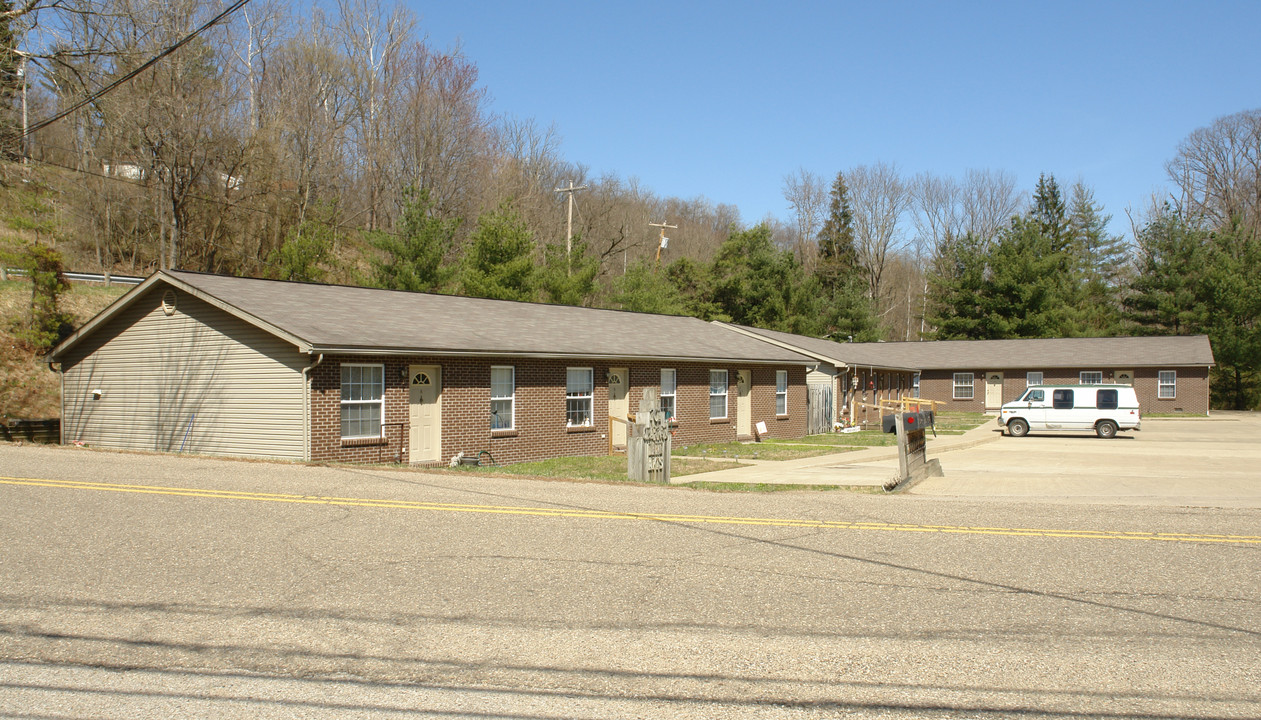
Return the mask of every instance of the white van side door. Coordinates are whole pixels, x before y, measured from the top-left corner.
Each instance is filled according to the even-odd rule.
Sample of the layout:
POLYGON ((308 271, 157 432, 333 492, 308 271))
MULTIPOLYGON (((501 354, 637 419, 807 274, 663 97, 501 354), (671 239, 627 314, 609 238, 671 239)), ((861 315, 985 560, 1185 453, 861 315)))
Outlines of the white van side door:
POLYGON ((1050 406, 1045 412, 1045 428, 1052 430, 1063 430, 1073 428, 1076 415, 1074 411, 1076 400, 1076 390, 1068 388, 1055 388, 1051 390, 1050 406))

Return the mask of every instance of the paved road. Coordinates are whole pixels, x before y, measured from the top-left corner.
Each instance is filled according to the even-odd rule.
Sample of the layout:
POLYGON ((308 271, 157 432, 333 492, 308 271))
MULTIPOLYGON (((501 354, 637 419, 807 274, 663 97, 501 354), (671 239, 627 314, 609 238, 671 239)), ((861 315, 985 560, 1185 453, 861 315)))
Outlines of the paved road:
POLYGON ((839 493, 713 494, 682 489, 539 482, 366 469, 322 468, 0 445, 0 716, 34 718, 300 717, 569 718, 1072 717, 1261 718, 1261 514, 1256 509, 1035 503, 839 493))

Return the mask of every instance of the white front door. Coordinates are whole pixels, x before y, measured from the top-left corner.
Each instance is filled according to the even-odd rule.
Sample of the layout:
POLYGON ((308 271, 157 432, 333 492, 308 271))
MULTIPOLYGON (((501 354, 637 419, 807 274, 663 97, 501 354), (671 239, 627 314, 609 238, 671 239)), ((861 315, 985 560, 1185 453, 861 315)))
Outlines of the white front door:
POLYGON ((409 458, 411 463, 435 462, 441 460, 441 366, 413 365, 409 367, 409 418, 410 422, 409 441, 409 458))
POLYGON ((736 421, 737 437, 752 437, 751 405, 751 370, 737 370, 737 416, 736 421))
MULTIPOLYGON (((629 412, 628 395, 628 368, 609 368, 608 373, 608 391, 609 395, 608 408, 608 414, 612 417, 625 421, 629 412)), ((610 433, 614 445, 623 446, 627 445, 627 424, 610 419, 610 433)))
POLYGON ((1003 384, 1003 372, 991 371, 986 373, 985 408, 988 410, 1001 408, 1003 402, 1002 398, 1003 384))

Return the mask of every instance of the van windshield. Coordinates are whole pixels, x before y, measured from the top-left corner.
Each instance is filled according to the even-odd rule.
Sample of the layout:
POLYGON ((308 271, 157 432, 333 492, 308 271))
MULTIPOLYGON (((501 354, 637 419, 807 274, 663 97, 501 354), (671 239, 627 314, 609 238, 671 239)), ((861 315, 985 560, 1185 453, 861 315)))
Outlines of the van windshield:
POLYGON ((1030 390, 1022 397, 1020 401, 1025 402, 1042 402, 1045 398, 1044 390, 1036 389, 1034 390, 1030 390))

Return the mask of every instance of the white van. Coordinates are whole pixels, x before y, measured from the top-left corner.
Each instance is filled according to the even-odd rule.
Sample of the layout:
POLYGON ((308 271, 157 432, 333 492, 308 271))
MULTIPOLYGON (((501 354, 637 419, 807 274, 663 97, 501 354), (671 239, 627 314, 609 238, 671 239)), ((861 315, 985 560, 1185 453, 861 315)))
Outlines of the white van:
POLYGON ((1119 430, 1141 430, 1140 409, 1134 389, 1127 385, 1032 385, 1019 400, 1003 404, 997 421, 1011 436, 1022 437, 1032 431, 1094 431, 1100 438, 1113 438, 1119 430))

